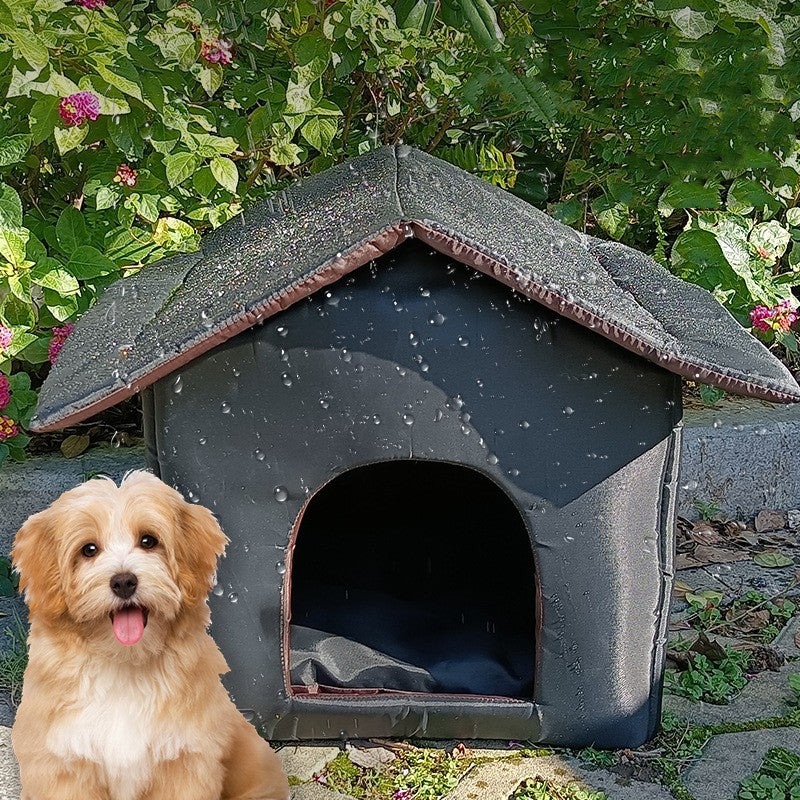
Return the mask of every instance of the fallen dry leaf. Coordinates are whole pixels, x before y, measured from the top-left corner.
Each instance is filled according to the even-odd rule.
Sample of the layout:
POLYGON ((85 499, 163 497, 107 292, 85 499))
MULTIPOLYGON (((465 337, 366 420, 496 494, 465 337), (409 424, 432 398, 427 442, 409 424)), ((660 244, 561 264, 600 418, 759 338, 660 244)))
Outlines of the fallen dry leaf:
POLYGON ((785 512, 781 511, 767 509, 759 512, 755 518, 755 531, 760 532, 784 529, 787 524, 787 516, 785 512))
POLYGON ((693 591, 692 587, 688 584, 680 580, 676 579, 673 585, 673 594, 674 596, 682 599, 685 598, 686 594, 693 591))
POLYGON ((697 546, 691 557, 700 564, 707 564, 726 563, 748 559, 749 555, 743 551, 726 548, 697 546))
POLYGON ((690 652, 701 654, 705 656, 712 662, 718 662, 723 660, 726 656, 726 652, 724 647, 719 642, 710 640, 705 633, 701 633, 690 648, 690 652))
POLYGON ((90 437, 87 435, 70 435, 63 440, 60 447, 62 454, 67 458, 75 458, 84 452, 90 444, 90 437))

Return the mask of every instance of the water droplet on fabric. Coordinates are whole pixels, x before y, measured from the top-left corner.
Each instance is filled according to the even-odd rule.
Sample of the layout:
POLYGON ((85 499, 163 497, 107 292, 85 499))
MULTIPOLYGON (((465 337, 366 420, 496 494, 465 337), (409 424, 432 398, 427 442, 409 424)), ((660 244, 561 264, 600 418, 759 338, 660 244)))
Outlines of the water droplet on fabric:
POLYGON ((277 573, 282 575, 286 573, 287 570, 285 562, 279 560, 275 565, 275 569, 277 573))
POLYGON ((285 337, 288 333, 288 327, 284 326, 280 326, 276 328, 277 333, 282 337, 285 337))
POLYGON ((493 453, 489 453, 486 458, 486 461, 491 465, 497 465, 499 460, 497 456, 493 453))
POLYGON ((530 423, 526 420, 522 420, 519 424, 520 428, 526 430, 530 427, 530 423))
POLYGON ((221 410, 223 414, 228 414, 231 412, 231 408, 229 403, 227 402, 222 402, 221 405, 221 410))
POLYGON ((342 348, 340 352, 340 359, 343 361, 348 363, 352 361, 352 355, 346 348, 342 348))
POLYGON ((445 322, 446 318, 441 312, 437 312, 429 319, 429 323, 436 326, 440 326, 445 322))
POLYGON ((467 337, 463 336, 458 336, 458 343, 463 347, 467 347, 469 344, 469 340, 467 337))
POLYGON ((409 335, 409 340, 412 347, 415 347, 419 345, 419 340, 415 332, 411 331, 409 335))
POLYGON ((199 444, 201 445, 205 445, 207 442, 207 438, 205 437, 201 437, 198 441, 199 444))
POLYGON ((412 426, 413 425, 415 420, 413 415, 409 413, 407 413, 403 415, 403 420, 404 424, 408 426, 412 426))
POLYGON ((274 490, 274 495, 275 499, 279 502, 285 502, 288 498, 289 494, 287 489, 283 486, 276 486, 274 490))
POLYGON ((233 604, 238 603, 239 597, 237 593, 233 592, 228 595, 228 600, 233 604))
POLYGON ((259 461, 264 461, 266 457, 264 452, 260 449, 256 449, 254 452, 254 457, 259 461))
POLYGON ((200 313, 201 324, 202 323, 204 327, 209 328, 213 327, 214 323, 211 314, 207 309, 203 309, 200 313))
POLYGON ((222 586, 218 585, 212 590, 212 594, 216 596, 220 597, 224 595, 224 590, 222 586))
POLYGON ((293 383, 291 376, 287 373, 283 373, 282 377, 282 381, 283 385, 287 387, 291 387, 293 383))
POLYGON ((179 395, 182 391, 183 385, 181 376, 177 376, 173 383, 173 392, 179 395))
POLYGON ((573 414, 575 410, 568 406, 567 406, 562 409, 562 413, 565 415, 569 416, 573 414))

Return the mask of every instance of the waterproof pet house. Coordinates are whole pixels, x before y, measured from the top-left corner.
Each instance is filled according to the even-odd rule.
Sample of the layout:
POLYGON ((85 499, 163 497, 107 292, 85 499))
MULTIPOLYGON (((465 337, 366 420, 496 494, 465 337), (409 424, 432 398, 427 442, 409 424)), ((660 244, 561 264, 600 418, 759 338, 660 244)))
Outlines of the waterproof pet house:
POLYGON ((513 738, 569 745, 634 746, 653 735, 658 723, 673 553, 673 523, 681 421, 680 375, 777 402, 797 401, 800 391, 788 372, 705 291, 677 280, 643 254, 575 232, 512 196, 426 154, 399 147, 381 149, 295 185, 273 201, 259 204, 204 239, 201 252, 169 258, 111 286, 77 325, 44 386, 34 428, 46 431, 73 423, 140 390, 152 467, 166 481, 214 510, 231 541, 212 598, 213 633, 232 668, 227 683, 238 705, 270 736, 278 739, 398 736, 513 738))

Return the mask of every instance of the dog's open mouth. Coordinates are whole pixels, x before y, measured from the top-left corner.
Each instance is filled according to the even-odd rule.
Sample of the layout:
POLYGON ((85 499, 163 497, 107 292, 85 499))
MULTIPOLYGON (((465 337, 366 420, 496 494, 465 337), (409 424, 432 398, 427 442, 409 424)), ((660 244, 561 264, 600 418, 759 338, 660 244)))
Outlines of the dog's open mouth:
POLYGON ((115 637, 120 644, 127 646, 136 645, 141 639, 147 624, 148 610, 142 606, 130 605, 114 611, 110 614, 115 637))

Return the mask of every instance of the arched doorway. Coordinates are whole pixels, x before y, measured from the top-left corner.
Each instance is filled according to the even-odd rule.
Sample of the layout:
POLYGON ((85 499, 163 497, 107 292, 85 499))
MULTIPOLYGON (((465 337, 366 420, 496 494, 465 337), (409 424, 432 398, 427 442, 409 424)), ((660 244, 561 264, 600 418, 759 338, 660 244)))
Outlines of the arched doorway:
POLYGON ((380 462, 351 469, 329 482, 309 500, 296 531, 290 574, 290 672, 294 693, 403 691, 531 698, 533 693, 536 591, 533 554, 529 534, 516 506, 499 486, 480 472, 457 464, 418 460, 380 462))

